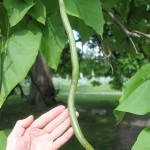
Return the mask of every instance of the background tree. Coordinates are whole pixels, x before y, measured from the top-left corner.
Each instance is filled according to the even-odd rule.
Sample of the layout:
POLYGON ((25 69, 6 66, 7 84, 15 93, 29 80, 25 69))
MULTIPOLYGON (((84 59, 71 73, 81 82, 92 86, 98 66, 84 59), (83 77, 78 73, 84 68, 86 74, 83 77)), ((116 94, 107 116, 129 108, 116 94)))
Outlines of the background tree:
MULTIPOLYGON (((148 1, 144 1, 142 2, 137 0, 119 1, 115 0, 113 1, 102 1, 103 12, 105 21, 103 38, 96 34, 91 27, 88 27, 88 30, 83 21, 76 21, 72 22, 73 29, 77 31, 79 35, 77 42, 83 42, 80 44, 85 44, 91 49, 89 54, 83 52, 81 48, 78 50, 80 65, 80 70, 86 77, 91 78, 91 71, 94 70, 95 76, 99 77, 100 76, 111 76, 112 80, 110 83, 113 88, 121 90, 124 84, 136 71, 139 68, 144 64, 149 62, 149 51, 150 39, 149 41, 150 36, 148 33, 150 32, 149 25, 150 19, 148 13, 150 12, 149 5, 148 1), (98 49, 99 46, 99 51, 95 57, 94 48, 98 49)), ((69 53, 67 56, 68 50, 65 49, 62 54, 60 66, 58 70, 59 74, 63 77, 65 77, 64 73, 71 74, 70 68, 70 60, 69 53), (65 68, 61 67, 65 65, 65 68), (62 70, 65 69, 65 71, 62 70)))
POLYGON ((39 53, 34 64, 33 65, 30 71, 30 75, 32 83, 31 86, 31 88, 28 100, 32 103, 35 104, 42 106, 46 105, 44 104, 48 105, 50 101, 55 102, 56 102, 55 97, 55 91, 53 83, 52 84, 51 70, 46 63, 41 53, 39 53))

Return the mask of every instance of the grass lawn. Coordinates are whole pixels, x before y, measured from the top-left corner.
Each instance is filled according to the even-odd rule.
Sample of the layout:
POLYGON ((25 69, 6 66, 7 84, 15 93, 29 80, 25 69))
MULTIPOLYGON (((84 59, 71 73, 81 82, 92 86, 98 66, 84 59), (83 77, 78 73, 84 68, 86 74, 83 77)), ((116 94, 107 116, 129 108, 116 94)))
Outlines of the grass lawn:
MULTIPOLYGON (((112 89, 110 85, 111 84, 106 83, 102 84, 99 86, 94 86, 89 82, 91 81, 87 81, 87 82, 86 84, 82 84, 78 83, 77 92, 116 92, 116 90, 112 89)), ((67 80, 60 78, 56 79, 58 80, 53 80, 54 85, 57 90, 59 88, 61 93, 68 92, 70 87, 71 80, 67 80)))
MULTIPOLYGON (((77 94, 76 97, 76 102, 77 110, 80 112, 79 123, 82 129, 83 133, 88 140, 93 146, 95 150, 117 150, 117 146, 119 143, 119 139, 117 129, 119 128, 116 126, 114 126, 115 122, 115 119, 112 111, 116 107, 118 98, 120 98, 118 96, 110 95, 105 95, 77 94), (96 112, 100 112, 102 114, 100 114, 96 112)), ((11 96, 3 106, 1 110, 0 130, 11 128, 12 128, 17 120, 20 119, 24 118, 31 114, 32 114, 36 117, 40 115, 50 109, 51 108, 40 108, 34 107, 34 106, 27 103, 26 99, 23 99, 17 96, 11 96)), ((70 141, 61 148, 61 150, 84 150, 80 145, 74 136, 70 141)), ((65 94, 60 94, 57 98, 65 103, 66 103, 67 95, 65 94)))
MULTIPOLYGON (((93 87, 91 84, 90 85, 86 86, 88 85, 81 85, 77 87, 77 92, 114 92, 117 90, 111 89, 109 84, 105 84, 98 86, 93 87)), ((61 86, 60 92, 68 92, 69 91, 69 87, 67 83, 67 85, 63 84, 61 86)))

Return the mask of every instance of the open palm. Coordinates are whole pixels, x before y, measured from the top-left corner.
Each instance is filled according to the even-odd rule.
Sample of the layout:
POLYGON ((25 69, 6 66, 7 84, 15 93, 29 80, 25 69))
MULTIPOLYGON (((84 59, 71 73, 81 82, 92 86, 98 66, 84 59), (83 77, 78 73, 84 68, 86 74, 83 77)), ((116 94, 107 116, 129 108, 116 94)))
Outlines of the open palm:
POLYGON ((73 134, 73 130, 70 126, 70 120, 68 116, 68 110, 63 106, 59 106, 44 114, 34 121, 33 116, 29 116, 29 117, 23 120, 18 121, 15 126, 8 138, 7 146, 6 150, 13 150, 11 149, 18 150, 42 150, 40 149, 49 150, 56 150, 58 149, 71 138, 73 134))

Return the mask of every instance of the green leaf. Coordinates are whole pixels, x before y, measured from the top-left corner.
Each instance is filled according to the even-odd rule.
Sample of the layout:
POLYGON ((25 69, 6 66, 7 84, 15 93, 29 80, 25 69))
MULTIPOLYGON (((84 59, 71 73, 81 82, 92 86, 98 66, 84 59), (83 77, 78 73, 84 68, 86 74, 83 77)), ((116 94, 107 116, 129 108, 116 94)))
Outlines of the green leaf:
POLYGON ((0 3, 0 39, 2 35, 3 36, 6 36, 7 34, 7 30, 6 17, 6 12, 3 4, 0 3))
POLYGON ((90 26, 98 33, 102 36, 103 32, 103 28, 104 22, 102 10, 101 4, 99 0, 85 0, 87 1, 83 0, 64 0, 66 8, 67 13, 72 16, 74 16, 80 18, 84 21, 86 25, 90 26))
POLYGON ((124 97, 125 95, 124 99, 128 97, 137 87, 143 83, 148 79, 149 79, 150 75, 150 63, 147 64, 142 67, 137 72, 127 83, 124 88, 124 97))
POLYGON ((34 18, 38 21, 43 24, 45 24, 46 16, 46 10, 45 6, 41 0, 37 0, 35 5, 30 9, 28 13, 34 18))
POLYGON ((114 113, 116 117, 117 121, 121 121, 125 113, 125 112, 129 112, 134 114, 143 115, 149 112, 150 112, 150 99, 149 95, 150 83, 150 64, 146 64, 140 69, 138 71, 127 83, 124 89, 124 93, 122 97, 120 99, 120 103, 114 111, 114 113))
POLYGON ((20 82, 24 79, 35 60, 38 53, 38 51, 40 47, 41 39, 42 35, 40 30, 36 32, 36 34, 30 31, 26 30, 22 30, 15 33, 11 36, 8 42, 8 48, 5 59, 4 63, 3 72, 4 73, 3 76, 2 87, 0 95, 0 109, 6 98, 12 89, 20 82))
POLYGON ((144 49, 143 49, 147 56, 150 57, 149 48, 150 44, 150 40, 148 40, 143 43, 144 47, 144 49))
POLYGON ((116 5, 118 0, 101 0, 102 5, 104 8, 109 10, 113 8, 114 6, 115 5, 116 5))
POLYGON ((17 0, 19 1, 15 0, 4 0, 4 5, 7 11, 9 20, 11 26, 15 26, 25 15, 28 11, 34 4, 34 3, 27 4, 29 3, 27 3, 22 0, 17 0))
POLYGON ((93 32, 94 34, 94 30, 89 26, 85 25, 85 22, 84 24, 83 20, 80 19, 75 17, 69 17, 70 22, 72 27, 72 29, 76 30, 78 33, 79 31, 79 33, 81 37, 81 39, 83 43, 87 42, 89 38, 92 34, 93 32))
POLYGON ((23 0, 28 4, 32 4, 34 1, 35 0, 23 0))
POLYGON ((63 49, 65 45, 67 40, 66 38, 65 31, 63 27, 62 22, 60 18, 57 14, 54 14, 49 17, 48 18, 46 22, 46 26, 43 33, 42 48, 42 52, 46 60, 48 65, 52 68, 56 70, 58 66, 61 54, 63 49))
POLYGON ((119 13, 119 15, 120 13, 122 17, 127 18, 130 10, 130 1, 126 0, 128 1, 118 1, 118 2, 114 7, 119 13))
POLYGON ((4 130, 0 131, 0 150, 6 150, 7 138, 10 132, 9 128, 8 130, 4 130))
POLYGON ((51 15, 57 12, 58 10, 59 12, 59 5, 58 0, 50 0, 52 1, 47 0, 43 0, 43 2, 45 5, 46 6, 47 16, 51 15))
POLYGON ((2 39, 0 41, 0 92, 1 90, 3 78, 3 68, 5 57, 6 50, 4 46, 5 46, 5 41, 6 40, 2 39))
POLYGON ((150 135, 150 127, 146 128, 139 134, 139 135, 135 144, 133 145, 132 150, 150 150, 150 141, 149 143, 150 135))

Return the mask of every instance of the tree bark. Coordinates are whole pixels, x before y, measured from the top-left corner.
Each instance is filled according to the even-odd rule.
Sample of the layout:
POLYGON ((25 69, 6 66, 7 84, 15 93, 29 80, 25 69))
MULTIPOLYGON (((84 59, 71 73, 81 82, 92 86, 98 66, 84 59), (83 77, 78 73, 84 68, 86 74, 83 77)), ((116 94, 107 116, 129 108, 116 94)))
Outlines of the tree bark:
POLYGON ((39 53, 34 64, 33 65, 30 71, 31 81, 32 81, 31 86, 31 88, 28 100, 33 104, 35 104, 39 106, 45 106, 49 104, 49 102, 56 102, 55 99, 55 90, 52 81, 51 74, 51 70, 46 63, 44 58, 43 57, 41 53, 39 53))

